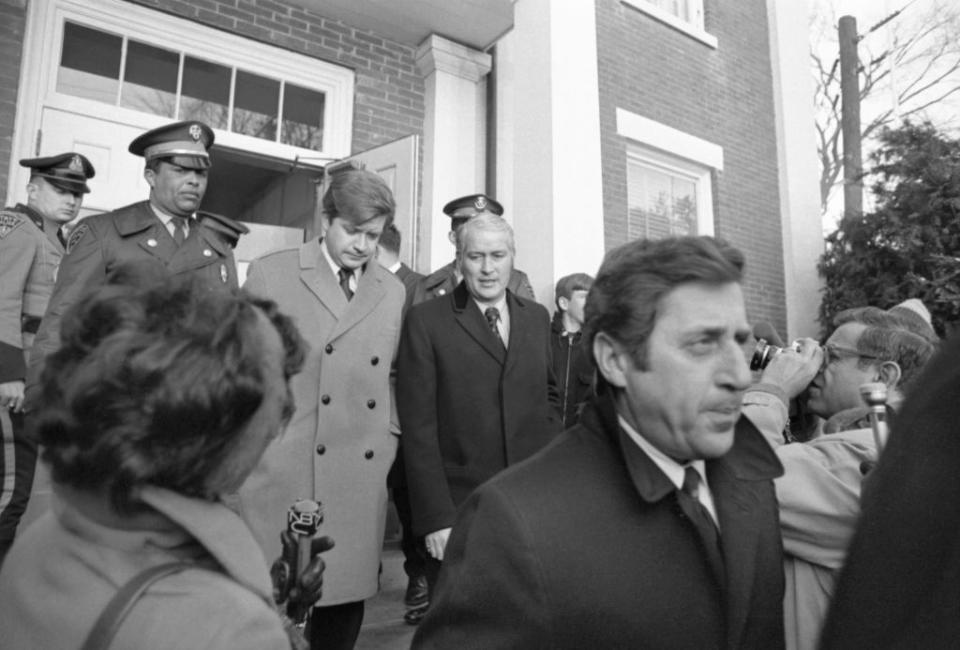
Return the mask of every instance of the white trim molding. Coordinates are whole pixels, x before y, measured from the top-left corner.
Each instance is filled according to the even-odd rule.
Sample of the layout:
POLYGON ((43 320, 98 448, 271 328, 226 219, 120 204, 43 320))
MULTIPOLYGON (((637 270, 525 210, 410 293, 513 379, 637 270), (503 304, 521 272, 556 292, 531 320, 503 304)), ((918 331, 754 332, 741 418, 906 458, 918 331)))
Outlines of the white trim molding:
POLYGON ((645 145, 659 149, 665 152, 712 168, 718 171, 723 171, 723 148, 718 145, 621 108, 616 108, 617 134, 645 145))

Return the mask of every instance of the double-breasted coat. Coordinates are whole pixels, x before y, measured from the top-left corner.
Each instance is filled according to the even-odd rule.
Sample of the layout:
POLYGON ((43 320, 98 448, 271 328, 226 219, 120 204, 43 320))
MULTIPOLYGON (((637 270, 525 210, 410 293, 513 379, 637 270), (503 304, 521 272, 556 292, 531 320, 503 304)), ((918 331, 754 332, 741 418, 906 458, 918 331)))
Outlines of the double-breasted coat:
POLYGON ((685 515, 675 485, 619 426, 611 398, 602 397, 586 408, 579 423, 530 460, 508 469, 474 492, 463 506, 448 543, 438 585, 429 610, 414 639, 413 648, 620 649, 685 649, 772 650, 784 647, 782 609, 784 586, 781 546, 773 481, 783 470, 765 440, 744 417, 738 423, 733 448, 724 457, 704 463, 718 515, 724 570, 715 572, 696 527, 685 515))
POLYGON ((291 316, 311 348, 302 371, 291 380, 296 409, 287 430, 267 448, 262 460, 241 489, 239 506, 269 560, 280 552, 279 534, 285 528, 287 511, 298 498, 315 498, 323 504, 324 516, 321 532, 333 538, 336 546, 326 554, 322 606, 361 601, 377 592, 380 555, 384 534, 387 499, 386 476, 396 453, 398 428, 394 414, 390 373, 398 342, 404 295, 403 283, 375 262, 367 262, 352 299, 348 302, 320 248, 322 241, 315 240, 269 254, 251 264, 245 289, 276 301, 282 311, 291 316))
POLYGON ((86 217, 77 224, 71 233, 52 296, 29 358, 28 378, 28 402, 38 379, 43 359, 59 347, 61 324, 64 314, 89 289, 103 283, 110 272, 120 265, 130 263, 155 263, 172 276, 190 274, 208 281, 211 287, 236 288, 237 274, 232 248, 244 227, 221 217, 228 224, 235 224, 236 234, 233 238, 201 221, 191 220, 189 237, 179 247, 150 206, 149 201, 141 201, 111 212, 86 217))
POLYGON ((542 306, 507 293, 510 322, 509 344, 505 351, 462 282, 451 294, 413 306, 405 317, 397 364, 398 409, 404 437, 403 447, 415 534, 423 535, 452 526, 456 509, 473 489, 507 466, 531 456, 549 442, 560 430, 558 395, 551 365, 548 314, 542 306))

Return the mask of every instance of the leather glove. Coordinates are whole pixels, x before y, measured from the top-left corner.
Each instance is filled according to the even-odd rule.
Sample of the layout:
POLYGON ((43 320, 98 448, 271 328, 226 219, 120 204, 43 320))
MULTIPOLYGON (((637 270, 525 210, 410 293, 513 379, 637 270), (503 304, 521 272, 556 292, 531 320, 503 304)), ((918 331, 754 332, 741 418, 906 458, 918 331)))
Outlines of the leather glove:
POLYGON ((282 556, 275 560, 271 568, 274 601, 279 605, 286 603, 288 617, 298 623, 303 621, 308 611, 322 596, 323 573, 325 564, 320 554, 334 547, 334 541, 328 536, 316 537, 311 540, 311 561, 303 568, 297 567, 298 547, 298 538, 286 530, 281 533, 282 549, 282 556))

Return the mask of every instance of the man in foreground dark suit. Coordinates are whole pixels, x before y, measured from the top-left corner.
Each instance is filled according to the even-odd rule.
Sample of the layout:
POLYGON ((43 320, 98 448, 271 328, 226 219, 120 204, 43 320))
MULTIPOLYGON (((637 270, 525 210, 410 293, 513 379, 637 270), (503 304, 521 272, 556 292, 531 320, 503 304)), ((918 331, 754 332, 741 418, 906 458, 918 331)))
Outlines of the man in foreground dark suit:
POLYGON ((741 398, 751 381, 742 346, 750 336, 740 284, 743 258, 739 251, 705 236, 654 241, 635 241, 609 253, 588 296, 585 324, 598 374, 598 395, 587 407, 579 423, 534 457, 499 474, 468 497, 455 522, 432 605, 413 642, 414 648, 757 648, 783 648, 782 593, 782 553, 772 479, 783 469, 762 436, 740 414, 741 398))
POLYGON ((413 306, 405 318, 397 359, 397 401, 415 534, 426 536, 428 580, 432 582, 444 557, 444 549, 457 508, 474 488, 507 466, 523 460, 542 448, 559 430, 558 396, 550 362, 549 318, 545 307, 516 296, 507 290, 515 249, 512 229, 500 216, 488 214, 472 218, 457 231, 463 280, 451 294, 413 306))

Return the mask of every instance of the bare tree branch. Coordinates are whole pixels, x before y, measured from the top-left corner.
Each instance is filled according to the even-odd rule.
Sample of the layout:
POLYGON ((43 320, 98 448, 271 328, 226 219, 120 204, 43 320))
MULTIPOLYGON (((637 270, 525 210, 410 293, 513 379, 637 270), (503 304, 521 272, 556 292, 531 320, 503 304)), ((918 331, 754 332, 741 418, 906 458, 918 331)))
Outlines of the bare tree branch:
MULTIPOLYGON (((941 102, 960 93, 960 6, 940 2, 927 9, 922 9, 909 0, 861 32, 859 73, 862 123, 861 135, 864 142, 878 134, 882 128, 909 116, 931 117, 928 112, 941 102)), ((815 86, 816 128, 820 172, 821 211, 826 212, 832 194, 842 173, 841 99, 837 51, 836 10, 831 0, 820 17, 812 17, 811 26, 812 43, 811 64, 815 86)))

